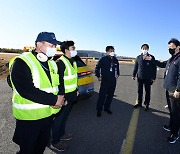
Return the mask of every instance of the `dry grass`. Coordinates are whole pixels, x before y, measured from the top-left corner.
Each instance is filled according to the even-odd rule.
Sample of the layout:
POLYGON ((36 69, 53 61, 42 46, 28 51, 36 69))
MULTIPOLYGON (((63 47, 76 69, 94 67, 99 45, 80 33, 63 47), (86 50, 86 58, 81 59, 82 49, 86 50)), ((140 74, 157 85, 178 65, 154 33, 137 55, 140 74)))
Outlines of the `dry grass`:
POLYGON ((12 58, 17 55, 15 54, 4 54, 0 53, 0 80, 2 80, 6 79, 7 75, 8 77, 9 71, 7 65, 7 64, 10 60, 12 58))

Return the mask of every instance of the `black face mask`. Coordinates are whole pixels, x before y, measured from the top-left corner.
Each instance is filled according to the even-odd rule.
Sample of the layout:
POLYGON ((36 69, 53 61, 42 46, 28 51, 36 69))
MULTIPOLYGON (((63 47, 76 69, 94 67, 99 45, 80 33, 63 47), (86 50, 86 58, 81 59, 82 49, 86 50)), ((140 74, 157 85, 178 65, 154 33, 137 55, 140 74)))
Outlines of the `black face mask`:
POLYGON ((169 49, 169 53, 172 55, 174 55, 175 51, 175 49, 169 49))

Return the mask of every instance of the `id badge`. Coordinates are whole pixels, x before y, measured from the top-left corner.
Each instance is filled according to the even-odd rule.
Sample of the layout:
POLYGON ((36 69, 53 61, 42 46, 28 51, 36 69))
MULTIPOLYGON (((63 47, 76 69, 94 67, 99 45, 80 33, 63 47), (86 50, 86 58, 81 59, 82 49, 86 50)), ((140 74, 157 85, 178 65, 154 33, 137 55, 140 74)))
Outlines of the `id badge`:
POLYGON ((111 73, 112 71, 112 66, 110 69, 111 73))

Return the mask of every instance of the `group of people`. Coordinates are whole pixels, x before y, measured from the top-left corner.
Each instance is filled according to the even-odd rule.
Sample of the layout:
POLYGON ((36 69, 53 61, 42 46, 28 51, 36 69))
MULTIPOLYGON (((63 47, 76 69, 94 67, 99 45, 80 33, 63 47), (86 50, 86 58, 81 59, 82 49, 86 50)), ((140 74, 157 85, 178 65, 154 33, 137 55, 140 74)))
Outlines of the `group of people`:
POLYGON ((65 140, 69 140, 72 139, 72 134, 65 133, 65 125, 71 110, 78 94, 77 88, 77 65, 72 57, 76 56, 77 52, 75 49, 74 42, 72 41, 67 41, 61 42, 56 40, 55 34, 50 32, 42 32, 39 33, 35 42, 35 50, 23 54, 14 58, 9 62, 10 76, 10 84, 13 90, 12 104, 13 114, 16 120, 16 126, 13 138, 14 142, 19 145, 20 149, 18 154, 41 154, 45 151, 46 145, 57 151, 64 151, 68 148, 65 140), (63 55, 56 60, 57 61, 53 60, 53 57, 56 53, 56 45, 60 45, 63 55))
MULTIPOLYGON (((39 33, 35 42, 35 49, 32 51, 13 58, 9 63, 10 75, 10 83, 13 90, 12 104, 13 114, 16 120, 16 126, 13 138, 14 142, 19 145, 20 149, 18 154, 42 154, 45 150, 46 146, 58 151, 64 151, 68 148, 65 140, 71 140, 74 135, 66 133, 65 128, 66 122, 78 95, 77 74, 77 64, 73 59, 77 54, 73 41, 67 41, 61 42, 57 40, 54 33, 48 32, 39 33), (57 59, 53 59, 56 52, 56 47, 59 43, 63 55, 57 59)), ((180 125, 180 57, 180 45, 179 41, 175 39, 171 39, 168 43, 169 51, 171 55, 170 59, 164 62, 157 61, 154 57, 148 53, 149 47, 148 43, 141 46, 142 53, 136 59, 132 77, 135 81, 137 75, 138 89, 138 98, 134 108, 142 107, 143 95, 143 84, 145 87, 146 94, 144 103, 146 111, 149 110, 151 87, 156 78, 156 66, 165 68, 164 81, 164 87, 166 90, 166 96, 170 114, 170 122, 168 126, 163 126, 164 129, 171 132, 168 141, 171 143, 175 143, 179 137, 178 138, 178 133, 180 125)), ((119 63, 115 55, 115 50, 113 46, 107 46, 106 51, 107 55, 101 58, 97 64, 95 70, 95 74, 101 83, 96 109, 97 109, 97 117, 101 117, 102 111, 103 110, 109 114, 112 114, 110 107, 113 98, 117 80, 120 74, 119 63)))
POLYGON ((170 143, 174 143, 179 139, 180 119, 180 42, 176 39, 172 38, 168 43, 168 49, 171 56, 170 57, 167 61, 162 61, 155 60, 154 56, 150 55, 148 52, 149 46, 146 44, 141 46, 142 52, 142 54, 136 58, 135 66, 134 68, 133 75, 133 79, 135 79, 135 76, 137 72, 138 88, 138 100, 134 107, 135 108, 141 107, 142 105, 143 84, 144 84, 146 93, 144 102, 146 112, 149 108, 150 96, 150 87, 154 82, 156 78, 156 66, 160 67, 161 68, 165 68, 164 77, 164 81, 163 86, 166 91, 166 98, 169 111, 170 115, 170 121, 168 125, 163 126, 164 130, 171 132, 167 140, 170 143), (144 49, 143 46, 147 46, 144 49))
MULTIPOLYGON (((97 117, 101 117, 102 112, 103 108, 108 114, 112 114, 112 112, 110 109, 110 107, 116 86, 116 81, 118 78, 120 74, 119 65, 118 59, 113 55, 115 55, 114 50, 115 50, 113 46, 107 46, 106 49, 106 56, 102 57, 97 64, 95 70, 95 76, 97 76, 98 80, 101 81, 101 84, 99 92, 99 97, 97 103, 97 117)), ((149 48, 149 44, 143 44, 141 47, 142 52, 136 59, 133 73, 132 78, 134 81, 137 75, 138 91, 138 98, 135 105, 134 104, 134 108, 142 107, 143 95, 143 86, 145 86, 146 96, 145 94, 145 99, 144 103, 146 112, 148 109, 149 111, 150 96, 151 90, 151 86, 155 80, 156 78, 156 74, 157 70, 156 67, 155 60, 154 56, 150 55, 148 52, 149 48)))
MULTIPOLYGON (((168 49, 171 56, 167 61, 161 61, 155 60, 155 57, 148 52, 149 48, 149 44, 143 44, 141 47, 141 54, 136 57, 132 78, 134 81, 137 77, 138 93, 136 103, 134 106, 135 109, 141 107, 143 102, 143 86, 145 89, 145 100, 144 98, 145 111, 149 110, 151 90, 151 85, 155 82, 156 78, 157 71, 157 67, 165 68, 164 77, 164 81, 163 86, 166 92, 166 98, 168 107, 170 114, 170 121, 168 125, 163 125, 163 129, 170 132, 170 134, 167 140, 170 143, 174 143, 178 140, 179 136, 180 122, 180 42, 176 39, 172 38, 168 43, 168 49)), ((110 47, 106 48, 107 56, 101 58, 96 67, 95 73, 99 81, 101 81, 101 88, 100 86, 99 96, 97 104, 97 117, 101 117, 101 113, 103 108, 107 113, 112 114, 112 112, 110 109, 110 105, 113 97, 116 84, 116 80, 119 76, 119 65, 118 61, 114 56, 114 49, 111 45, 110 47)))

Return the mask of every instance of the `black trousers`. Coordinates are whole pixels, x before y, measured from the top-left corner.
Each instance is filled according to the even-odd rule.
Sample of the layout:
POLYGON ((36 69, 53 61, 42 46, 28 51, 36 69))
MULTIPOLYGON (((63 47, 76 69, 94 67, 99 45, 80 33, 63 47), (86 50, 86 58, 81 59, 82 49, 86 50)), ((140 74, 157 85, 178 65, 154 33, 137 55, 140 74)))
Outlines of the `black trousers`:
POLYGON ((169 111, 171 114, 171 103, 169 93, 166 89, 166 99, 169 111))
POLYGON ((170 98, 171 104, 171 134, 178 135, 178 132, 180 128, 180 100, 178 99, 176 99, 170 98))
POLYGON ((16 125, 15 132, 13 138, 13 142, 14 142, 20 146, 20 152, 19 150, 18 154, 43 154, 47 145, 48 145, 50 134, 51 127, 52 123, 52 117, 48 117, 43 119, 31 121, 19 120, 16 121, 16 125))
POLYGON ((145 99, 144 103, 145 105, 149 105, 150 101, 151 90, 151 86, 152 82, 151 79, 142 79, 138 78, 137 80, 138 86, 138 104, 141 104, 142 106, 143 92, 143 85, 145 88, 145 93, 146 91, 145 95, 145 99))
POLYGON ((105 81, 107 80, 103 80, 102 79, 100 88, 99 93, 99 97, 97 103, 97 107, 95 108, 99 111, 102 111, 104 105, 104 109, 110 109, 110 107, 114 94, 114 93, 116 86, 116 79, 111 79, 113 80, 105 81))
POLYGON ((51 136, 51 143, 54 144, 58 143, 60 140, 60 139, 65 133, 66 122, 71 111, 74 103, 73 101, 67 101, 68 104, 67 105, 62 107, 61 111, 56 115, 53 121, 53 124, 51 136))
POLYGON ((172 116, 171 113, 172 115, 171 110, 172 110, 171 107, 171 103, 169 93, 166 89, 166 99, 169 111, 170 118, 169 125, 170 129, 172 126, 172 116))

